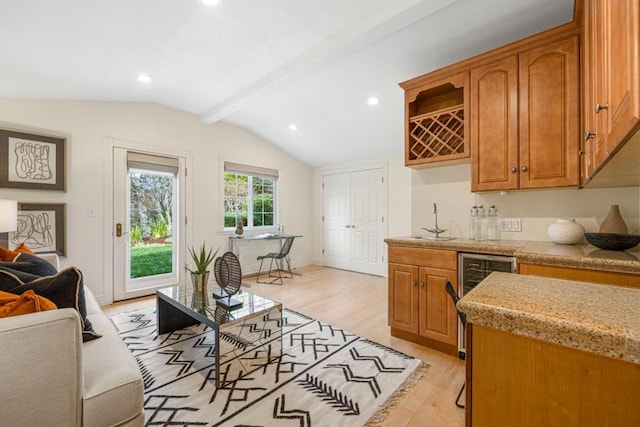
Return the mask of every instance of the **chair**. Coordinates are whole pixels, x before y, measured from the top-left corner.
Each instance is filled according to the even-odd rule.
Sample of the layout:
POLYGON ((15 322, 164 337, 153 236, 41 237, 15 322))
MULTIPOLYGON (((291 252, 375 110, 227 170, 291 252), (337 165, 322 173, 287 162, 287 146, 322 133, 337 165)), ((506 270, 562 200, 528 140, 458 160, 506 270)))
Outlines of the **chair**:
POLYGON ((284 285, 282 272, 288 273, 288 276, 283 276, 286 278, 293 278, 293 271, 292 273, 289 257, 289 253, 295 237, 287 237, 282 246, 280 252, 276 253, 269 253, 256 258, 261 261, 259 269, 258 276, 256 280, 259 283, 273 284, 278 280, 280 285, 284 285), (260 281, 260 276, 262 272, 263 263, 265 259, 270 259, 270 265, 268 274, 268 278, 273 280, 260 281), (273 275, 273 264, 276 260, 277 275, 273 275), (286 262, 287 269, 283 271, 284 263, 286 262))
MULTIPOLYGON (((460 299, 453 287, 450 281, 447 281, 445 288, 446 292, 450 295, 454 303, 459 318, 464 328, 466 325, 466 315, 457 309, 457 304, 460 299)), ((466 382, 462 385, 455 402, 456 406, 460 408, 464 408, 465 406, 459 403, 459 401, 465 388, 466 382)))

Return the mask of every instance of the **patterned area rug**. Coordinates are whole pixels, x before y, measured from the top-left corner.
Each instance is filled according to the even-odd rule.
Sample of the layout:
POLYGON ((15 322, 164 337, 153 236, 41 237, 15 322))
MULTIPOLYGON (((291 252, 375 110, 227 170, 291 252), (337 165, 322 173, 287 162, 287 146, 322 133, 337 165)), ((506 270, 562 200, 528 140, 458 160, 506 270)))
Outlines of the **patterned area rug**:
MULTIPOLYGON (((111 318, 139 364, 145 381, 145 413, 147 426, 356 426, 380 424, 387 412, 424 374, 426 367, 421 361, 381 345, 284 308, 281 321, 282 335, 263 337, 265 345, 259 350, 253 348, 244 352, 242 341, 233 336, 235 331, 225 331, 220 338, 220 342, 231 346, 233 351, 227 352, 221 363, 221 372, 228 372, 228 366, 241 366, 240 373, 218 390, 215 386, 215 337, 211 329, 200 325, 157 336, 155 308, 117 315, 111 318)), ((243 323, 242 328, 251 328, 253 334, 262 327, 243 323)))

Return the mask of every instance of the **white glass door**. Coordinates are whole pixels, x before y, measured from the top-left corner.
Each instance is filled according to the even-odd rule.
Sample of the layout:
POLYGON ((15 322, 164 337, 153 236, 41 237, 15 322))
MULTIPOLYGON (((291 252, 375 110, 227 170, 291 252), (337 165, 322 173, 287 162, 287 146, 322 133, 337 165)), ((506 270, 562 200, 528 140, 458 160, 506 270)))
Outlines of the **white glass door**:
POLYGON ((181 225, 180 217, 184 216, 180 207, 181 184, 180 179, 180 171, 184 161, 179 158, 173 158, 129 151, 114 147, 114 272, 114 301, 152 294, 159 288, 179 283, 181 251, 181 225))

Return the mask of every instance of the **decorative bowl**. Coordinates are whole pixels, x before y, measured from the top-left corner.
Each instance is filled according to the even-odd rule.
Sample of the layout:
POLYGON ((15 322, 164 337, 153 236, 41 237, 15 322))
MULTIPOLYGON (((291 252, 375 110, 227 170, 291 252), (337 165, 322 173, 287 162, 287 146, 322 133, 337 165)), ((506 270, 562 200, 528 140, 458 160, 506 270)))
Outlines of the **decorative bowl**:
POLYGON ((621 251, 632 248, 639 244, 640 244, 640 235, 639 235, 604 233, 585 233, 586 240, 591 244, 601 249, 619 251, 621 251))

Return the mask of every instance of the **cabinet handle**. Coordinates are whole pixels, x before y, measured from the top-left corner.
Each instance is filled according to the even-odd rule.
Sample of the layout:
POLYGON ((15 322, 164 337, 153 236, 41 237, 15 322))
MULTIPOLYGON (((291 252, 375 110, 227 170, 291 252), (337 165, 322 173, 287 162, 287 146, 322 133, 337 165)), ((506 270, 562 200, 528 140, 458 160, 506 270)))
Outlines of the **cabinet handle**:
POLYGON ((527 172, 528 170, 527 166, 522 166, 521 170, 524 172, 527 172))
POLYGON ((418 286, 416 285, 418 284, 414 281, 410 284, 414 287, 418 286))
POLYGON ((512 167, 511 170, 512 173, 516 173, 517 172, 517 168, 516 167, 512 167))
POLYGON ((421 282, 420 285, 421 288, 424 288, 424 283, 421 282))
POLYGON ((591 139, 595 138, 596 134, 594 132, 586 131, 584 137, 584 141, 589 141, 587 140, 591 139))
POLYGON ((595 113, 597 114, 602 110, 607 110, 609 108, 608 104, 602 105, 598 103, 598 104, 595 105, 595 113))

